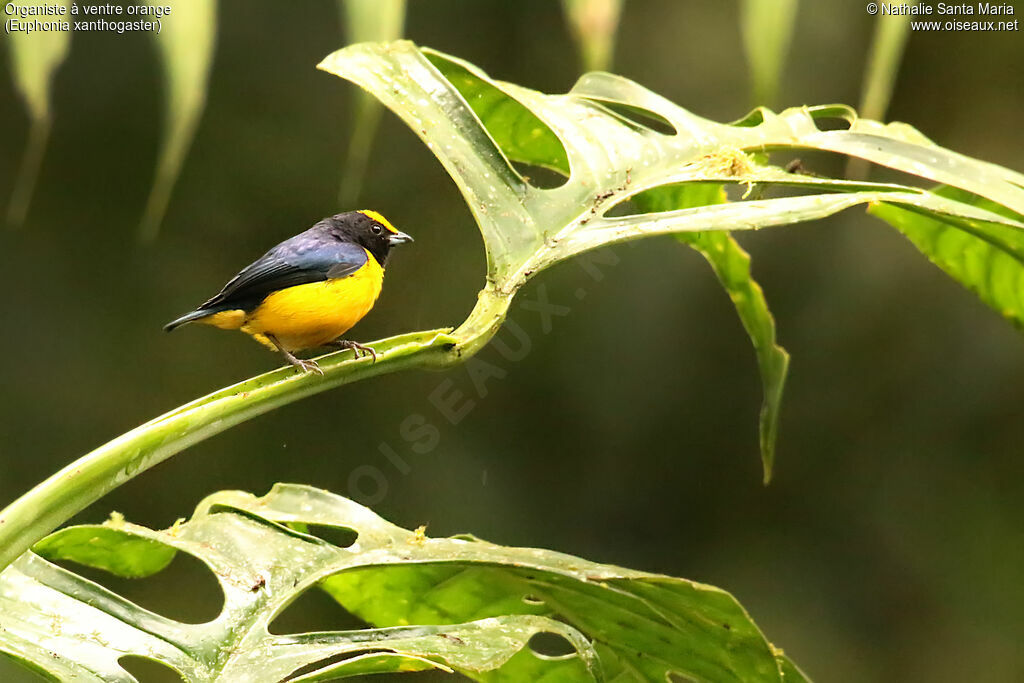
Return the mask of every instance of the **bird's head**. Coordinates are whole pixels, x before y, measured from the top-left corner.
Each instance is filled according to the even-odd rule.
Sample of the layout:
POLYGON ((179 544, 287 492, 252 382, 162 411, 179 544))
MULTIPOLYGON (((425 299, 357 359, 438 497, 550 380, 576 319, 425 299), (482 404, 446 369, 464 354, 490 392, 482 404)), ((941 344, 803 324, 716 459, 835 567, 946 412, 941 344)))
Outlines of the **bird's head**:
POLYGON ((343 241, 350 241, 367 249, 383 267, 393 246, 413 241, 412 237, 398 230, 380 213, 370 210, 359 210, 335 215, 322 221, 331 237, 343 241))

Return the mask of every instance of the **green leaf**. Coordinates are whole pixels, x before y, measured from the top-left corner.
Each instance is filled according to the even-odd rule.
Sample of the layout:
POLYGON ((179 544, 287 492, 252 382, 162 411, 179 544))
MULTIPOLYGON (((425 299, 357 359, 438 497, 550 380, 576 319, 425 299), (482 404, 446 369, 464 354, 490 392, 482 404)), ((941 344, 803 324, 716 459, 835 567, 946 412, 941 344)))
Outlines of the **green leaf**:
POLYGON ((557 135, 524 105, 512 98, 480 76, 475 68, 461 61, 426 53, 427 58, 459 93, 482 123, 493 140, 509 159, 545 168, 569 176, 569 164, 565 150, 557 135))
MULTIPOLYGON (((707 232, 681 237, 707 258, 733 301, 756 350, 765 394, 760 420, 760 442, 766 482, 770 479, 777 437, 779 411, 788 365, 788 355, 775 341, 775 326, 760 288, 749 276, 749 257, 729 235, 707 232)), ((554 131, 529 108, 512 96, 511 86, 492 81, 472 65, 427 51, 427 58, 459 92, 501 151, 511 160, 548 168, 569 176, 570 170, 565 150, 554 131)), ((906 191, 907 186, 851 182, 842 180, 792 175, 775 168, 758 165, 737 150, 723 145, 718 154, 703 155, 694 163, 710 177, 735 176, 736 165, 751 186, 758 180, 763 185, 786 185, 832 191, 906 191)), ((671 190, 651 189, 632 196, 633 203, 649 213, 692 208, 720 202, 719 185, 691 183, 669 186, 671 190), (650 202, 656 196, 663 200, 650 202)), ((644 102, 617 99, 613 89, 603 87, 615 78, 598 74, 601 84, 593 98, 604 104, 612 103, 644 112, 644 102)), ((846 115, 848 110, 836 107, 800 112, 813 122, 816 117, 846 115)), ((895 126, 884 130, 905 138, 924 139, 903 128, 895 126)), ((774 114, 761 109, 759 125, 770 126, 778 120, 774 114)), ((849 200, 836 195, 815 200, 837 206, 849 200)), ((794 200, 794 204, 810 208, 815 201, 794 200)), ((650 112, 653 118, 670 118, 666 112, 650 112)), ((619 118, 621 122, 641 130, 634 121, 619 118)), ((855 128, 869 127, 871 122, 856 124, 855 128)), ((795 115, 793 109, 782 116, 795 115)))
POLYGON ((451 539, 428 539, 390 524, 354 502, 310 487, 278 485, 263 499, 239 492, 221 492, 202 501, 191 520, 159 532, 118 520, 114 526, 70 527, 38 543, 41 553, 126 575, 147 576, 169 553, 186 552, 201 560, 214 574, 224 595, 224 608, 214 620, 204 624, 187 624, 155 614, 33 553, 26 553, 0 574, 0 652, 60 680, 134 681, 118 662, 128 654, 154 659, 179 672, 186 681, 233 681, 328 680, 371 673, 436 669, 474 675, 503 671, 512 661, 552 680, 600 680, 599 660, 590 643, 576 628, 543 615, 508 613, 459 623, 404 625, 385 628, 276 635, 267 629, 272 620, 302 593, 336 573, 413 565, 442 566, 450 562, 529 566, 538 551, 512 549, 451 539), (292 524, 348 527, 359 533, 356 545, 339 548, 317 537, 288 528, 292 524), (529 653, 529 642, 539 633, 554 633, 571 645, 571 658, 542 660, 529 653))
MULTIPOLYGON (((507 614, 557 616, 593 640, 609 679, 663 681, 672 673, 702 681, 781 681, 780 664, 774 650, 734 598, 719 589, 690 581, 597 564, 555 552, 533 549, 510 549, 477 540, 431 539, 413 534, 404 540, 420 550, 434 546, 446 561, 439 563, 418 562, 344 572, 326 579, 322 586, 348 610, 376 625, 455 623, 507 614)), ((537 680, 523 674, 507 680, 537 680)))
POLYGON ((561 0, 572 36, 577 46, 584 69, 589 70, 605 70, 610 67, 614 51, 616 33, 622 9, 623 0, 561 0))
MULTIPOLYGON (((325 582, 325 589, 349 610, 374 624, 421 623, 451 623, 505 613, 538 614, 562 618, 593 640, 609 679, 665 681, 671 673, 700 681, 779 681, 781 664, 770 645, 733 597, 709 586, 580 562, 570 578, 553 571, 555 567, 540 562, 544 551, 533 551, 537 558, 527 568, 505 567, 477 567, 456 561, 449 567, 411 566, 374 572, 362 570, 338 575, 325 582), (388 594, 388 601, 373 597, 388 594)), ((516 668, 508 680, 535 680, 516 668)))
POLYGON ((782 70, 789 48, 796 18, 797 0, 742 0, 740 4, 741 31, 752 81, 753 101, 757 103, 770 103, 775 99, 782 70))
MULTIPOLYGON (((165 107, 164 134, 153 184, 140 225, 140 235, 145 240, 155 239, 166 211, 173 188, 181 169, 205 106, 206 95, 217 30, 217 1, 210 0, 205 2, 190 2, 175 4, 172 14, 161 20, 161 31, 153 36, 162 60, 165 82, 165 107)), ((145 0, 149 6, 165 6, 160 0, 145 0)))
MULTIPOLYGON (((789 355, 776 341, 776 328, 761 287, 753 280, 750 271, 750 257, 730 234, 721 232, 681 233, 678 239, 696 250, 708 261, 732 302, 755 348, 764 394, 759 425, 759 434, 765 484, 770 482, 774 460, 781 401, 788 370, 789 355)), ((657 188, 633 197, 633 203, 645 212, 652 212, 690 208, 726 202, 725 192, 719 184, 692 184, 657 188)))
MULTIPOLYGON (((38 176, 49 135, 52 119, 50 92, 54 75, 67 56, 71 40, 71 31, 37 31, 30 33, 15 31, 7 35, 10 48, 12 73, 15 84, 27 108, 31 120, 28 140, 8 207, 7 220, 10 228, 20 227, 24 222, 38 176)), ((51 4, 62 6, 69 11, 71 4, 68 0, 58 0, 51 4)))
MULTIPOLYGON (((871 205, 869 212, 889 223, 903 234, 925 255, 948 274, 977 295, 985 303, 1020 329, 1024 331, 1024 232, 1004 225, 980 221, 930 215, 884 203, 871 205)), ((939 188, 935 193, 1014 219, 1023 218, 995 203, 954 188, 939 188)))
POLYGON ((176 669, 187 681, 280 680, 301 670, 302 680, 327 680, 330 676, 434 668, 453 670, 487 681, 556 680, 600 680, 604 671, 610 680, 665 681, 670 673, 699 681, 782 681, 783 660, 731 594, 704 584, 597 563, 547 550, 506 547, 466 537, 434 538, 397 527, 350 500, 311 487, 279 484, 263 498, 227 490, 202 500, 191 520, 159 532, 118 520, 111 526, 70 527, 43 540, 36 549, 52 557, 135 576, 149 575, 178 550, 195 556, 213 571, 226 598, 221 615, 207 624, 186 624, 154 614, 29 552, 0 575, 0 652, 59 676, 77 676, 85 680, 129 680, 116 662, 126 654, 149 657, 176 669), (320 586, 375 628, 352 631, 276 635, 267 629, 276 616, 304 591, 320 586), (356 541, 344 549, 299 529, 338 527, 355 531, 356 541), (553 633, 567 651, 563 656, 546 655, 534 639, 539 633, 553 633), (328 659, 347 654, 341 663, 328 659))
MULTIPOLYGON (((719 124, 701 119, 628 80, 598 72, 584 76, 568 95, 547 95, 489 78, 475 67, 455 58, 402 42, 351 46, 326 58, 319 67, 360 84, 392 108, 435 153, 463 192, 483 233, 489 257, 489 279, 504 292, 513 292, 535 273, 556 262, 601 245, 650 235, 682 231, 749 229, 818 218, 858 204, 884 199, 951 214, 978 217, 991 215, 904 184, 857 183, 864 190, 832 194, 851 185, 841 181, 792 175, 775 168, 721 166, 705 163, 708 157, 735 155, 735 151, 814 147, 859 155, 890 166, 928 176, 983 168, 982 164, 934 146, 908 126, 886 126, 854 118, 849 130, 819 130, 815 120, 848 110, 798 108, 776 114, 763 109, 742 125, 719 124), (502 138, 491 133, 502 124, 480 122, 481 111, 466 102, 488 88, 519 104, 559 138, 572 172, 566 184, 555 189, 539 189, 524 180, 508 162, 517 150, 502 147, 502 138), (643 216, 611 217, 604 215, 608 208, 640 191, 667 184, 711 181, 739 183, 775 183, 821 189, 824 193, 738 203, 643 216), (607 109, 605 102, 647 111, 672 125, 679 134, 663 135, 607 109), (462 69, 464 79, 452 84, 436 66, 444 61, 462 69), (925 153, 932 163, 921 163, 925 153)), ((1022 190, 1003 179, 982 192, 999 195, 1013 193, 1013 200, 1024 202, 1022 190)))
POLYGON ((33 551, 49 560, 72 560, 80 564, 107 571, 118 576, 130 578, 144 578, 163 570, 174 558, 177 552, 173 547, 133 534, 112 526, 90 525, 81 525, 60 530, 42 540, 33 547, 33 551))
MULTIPOLYGON (((357 93, 354 104, 354 117, 347 154, 344 165, 338 199, 340 206, 354 206, 358 200, 380 117, 381 107, 377 100, 365 93, 357 93)), ((394 40, 402 37, 406 10, 406 0, 338 0, 347 42, 381 41, 394 40)))

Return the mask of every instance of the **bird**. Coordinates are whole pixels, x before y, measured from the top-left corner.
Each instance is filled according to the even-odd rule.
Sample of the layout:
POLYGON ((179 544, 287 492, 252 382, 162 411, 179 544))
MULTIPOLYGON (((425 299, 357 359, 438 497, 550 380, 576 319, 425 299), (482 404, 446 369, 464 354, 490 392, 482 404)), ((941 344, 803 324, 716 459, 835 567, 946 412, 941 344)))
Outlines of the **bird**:
POLYGON ((297 358, 294 352, 326 346, 352 350, 358 359, 361 353, 377 358, 374 348, 341 338, 372 309, 381 291, 388 256, 394 246, 413 241, 412 237, 398 230, 379 212, 360 209, 323 218, 307 230, 276 245, 233 277, 217 294, 196 308, 163 326, 168 332, 188 323, 202 323, 229 330, 239 329, 270 349, 280 352, 289 363, 300 371, 324 375, 316 361, 297 358))

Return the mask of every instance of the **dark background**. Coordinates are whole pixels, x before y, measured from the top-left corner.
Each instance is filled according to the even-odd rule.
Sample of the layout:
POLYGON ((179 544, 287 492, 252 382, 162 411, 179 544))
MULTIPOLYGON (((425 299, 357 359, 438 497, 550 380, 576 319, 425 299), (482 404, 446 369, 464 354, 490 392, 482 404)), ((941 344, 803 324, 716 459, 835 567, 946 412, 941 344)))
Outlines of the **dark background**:
MULTIPOLYGON (((308 483, 361 499, 349 476, 362 465, 381 473, 387 490, 360 479, 377 512, 407 528, 428 523, 430 536, 469 531, 495 542, 553 548, 589 558, 711 583, 733 592, 770 638, 820 681, 1007 681, 1024 679, 1024 464, 1024 341, 1016 330, 932 265, 895 231, 857 209, 826 221, 742 235, 793 360, 782 420, 775 482, 762 487, 755 427, 761 392, 752 350, 726 296, 701 258, 666 238, 618 248, 599 282, 572 261, 538 277, 521 295, 571 306, 546 335, 536 313, 516 306, 511 316, 531 336, 530 356, 511 364, 489 348, 481 356, 507 371, 457 426, 449 424, 427 398, 446 376, 467 396, 475 391, 465 371, 390 375, 293 404, 210 439, 118 489, 75 519, 98 522, 113 508, 139 524, 167 526, 211 492, 229 487, 263 493, 276 481, 308 483), (440 429, 437 449, 417 455, 402 438, 398 425, 414 413, 440 429), (382 441, 394 448, 411 469, 403 475, 377 448, 382 441)), ((160 325, 200 302, 267 247, 341 208, 335 202, 355 87, 312 67, 344 42, 334 2, 312 2, 284 12, 280 3, 224 0, 207 107, 157 241, 142 245, 135 236, 157 157, 163 104, 160 66, 149 36, 75 34, 70 57, 55 79, 55 124, 28 220, 20 231, 0 233, 0 283, 5 300, 0 348, 0 507, 89 449, 181 403, 279 364, 279 359, 241 335, 191 327, 166 336, 160 325)), ((461 198, 434 158, 392 114, 385 112, 359 204, 379 210, 418 240, 394 255, 383 296, 353 337, 365 341, 402 331, 456 324, 470 311, 485 270, 481 241, 461 198)), ((1019 32, 912 34, 889 113, 950 149, 1018 169, 1024 142, 1024 43, 1019 32)), ((730 121, 747 113, 751 92, 733 2, 626 2, 615 69, 703 116, 730 121)), ((568 90, 580 69, 557 2, 410 2, 407 36, 476 63, 494 76, 553 93, 568 90)), ((873 23, 860 3, 803 3, 777 106, 857 101, 873 23)), ((5 60, 0 60, 0 188, 12 188, 28 125, 5 60)), ((212 615, 209 589, 168 585, 173 574, 124 589, 145 604, 188 619, 212 615)), ((331 605, 311 597, 294 625, 331 624, 331 605)))

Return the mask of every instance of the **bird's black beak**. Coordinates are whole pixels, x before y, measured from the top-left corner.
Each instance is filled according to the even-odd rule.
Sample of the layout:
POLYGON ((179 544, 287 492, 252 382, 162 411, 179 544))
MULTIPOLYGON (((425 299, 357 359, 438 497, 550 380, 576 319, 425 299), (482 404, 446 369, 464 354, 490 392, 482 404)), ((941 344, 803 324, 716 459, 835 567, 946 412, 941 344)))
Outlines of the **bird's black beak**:
POLYGON ((388 236, 388 242, 389 246, 395 246, 401 244, 414 242, 413 238, 407 234, 399 231, 396 232, 388 236))

